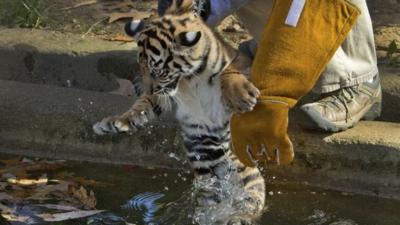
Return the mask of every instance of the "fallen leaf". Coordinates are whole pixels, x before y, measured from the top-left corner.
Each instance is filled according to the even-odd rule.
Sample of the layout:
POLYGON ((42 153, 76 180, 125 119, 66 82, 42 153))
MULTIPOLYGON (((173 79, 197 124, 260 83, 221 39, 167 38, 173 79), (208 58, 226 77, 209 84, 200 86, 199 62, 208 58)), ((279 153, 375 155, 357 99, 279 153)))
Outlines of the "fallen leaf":
POLYGON ((127 42, 133 42, 134 40, 133 38, 126 35, 118 34, 113 37, 109 38, 104 38, 105 40, 112 41, 127 42))
POLYGON ((108 23, 112 23, 119 20, 124 19, 131 18, 135 20, 140 20, 142 19, 151 17, 154 13, 153 12, 145 11, 132 10, 129 12, 115 12, 110 14, 109 17, 108 23))
MULTIPOLYGON (((30 196, 25 199, 30 200, 45 200, 54 198, 54 195, 64 198, 67 197, 68 193, 68 188, 71 184, 70 182, 64 181, 57 181, 57 184, 51 185, 38 186, 34 191, 34 193, 30 196)), ((54 182, 54 179, 50 181, 54 182)))
POLYGON ((50 209, 60 210, 65 211, 79 211, 79 209, 73 206, 56 204, 39 204, 35 206, 37 206, 44 207, 50 209))
POLYGON ((66 166, 67 165, 62 162, 39 162, 34 164, 26 166, 25 169, 28 173, 31 173, 39 171, 45 171, 56 170, 62 168, 66 166))
POLYGON ((102 212, 105 210, 78 210, 80 211, 75 211, 63 213, 47 214, 48 213, 43 214, 39 214, 38 217, 42 218, 44 221, 49 222, 55 222, 68 220, 82 218, 97 214, 102 212))
POLYGON ((120 0, 116 1, 111 1, 103 3, 103 7, 105 11, 114 11, 118 10, 119 11, 124 10, 128 8, 134 8, 134 4, 133 4, 132 0, 120 0))
POLYGON ((8 178, 7 181, 8 183, 13 184, 24 186, 39 185, 43 185, 47 184, 48 180, 46 175, 45 174, 40 177, 41 178, 35 179, 26 179, 8 178))
POLYGON ((88 0, 81 2, 69 7, 65 7, 60 9, 62 10, 66 10, 78 8, 84 6, 93 5, 91 4, 96 4, 97 2, 97 0, 88 0))
POLYGON ((11 225, 1 214, 0 217, 0 224, 5 225, 11 225))
POLYGON ((12 196, 4 192, 0 192, 0 201, 5 200, 12 200, 12 196))
POLYGON ((7 167, 17 165, 21 163, 21 157, 13 157, 15 158, 4 159, 0 160, 0 163, 6 166, 7 167))
POLYGON ((91 191, 86 190, 83 186, 81 186, 78 188, 75 187, 71 185, 69 188, 69 191, 73 197, 80 201, 85 207, 91 209, 95 208, 97 201, 95 197, 94 193, 91 189, 91 191))
POLYGON ((32 218, 28 216, 21 216, 10 214, 1 214, 2 217, 13 224, 35 224, 32 222, 32 218), (14 222, 16 223, 13 223, 14 222))
POLYGON ((50 170, 56 170, 62 168, 66 166, 65 161, 52 161, 44 160, 29 162, 23 162, 18 159, 19 160, 15 159, 11 160, 3 161, 5 162, 7 166, 0 169, 0 174, 4 177, 5 174, 12 174, 15 176, 20 178, 20 179, 29 177, 27 173, 35 173, 46 172, 50 170))
POLYGON ((71 181, 80 185, 87 186, 100 186, 102 187, 111 186, 114 184, 102 182, 91 179, 90 179, 83 177, 79 177, 75 176, 75 173, 64 171, 63 171, 54 175, 54 178, 61 180, 67 180, 71 181))

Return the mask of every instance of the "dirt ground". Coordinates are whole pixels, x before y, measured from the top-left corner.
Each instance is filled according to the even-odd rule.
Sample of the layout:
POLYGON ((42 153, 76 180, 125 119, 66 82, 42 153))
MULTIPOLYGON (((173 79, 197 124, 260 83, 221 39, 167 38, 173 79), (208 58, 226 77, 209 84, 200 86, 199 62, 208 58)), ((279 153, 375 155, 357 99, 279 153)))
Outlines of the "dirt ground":
MULTIPOLYGON (((123 34, 123 24, 132 17, 137 18, 141 18, 156 14, 157 4, 157 0, 51 0, 47 0, 47 8, 45 13, 46 19, 46 26, 40 29, 52 30, 70 33, 81 34, 83 38, 88 35, 95 36, 114 41, 129 41, 123 34)), ((399 47, 400 45, 400 0, 367 0, 375 28, 378 57, 382 59, 386 57, 389 44, 395 39, 399 47)), ((239 43, 250 38, 245 29, 234 16, 230 16, 218 27, 218 31, 221 32, 228 42, 235 46, 239 43)))

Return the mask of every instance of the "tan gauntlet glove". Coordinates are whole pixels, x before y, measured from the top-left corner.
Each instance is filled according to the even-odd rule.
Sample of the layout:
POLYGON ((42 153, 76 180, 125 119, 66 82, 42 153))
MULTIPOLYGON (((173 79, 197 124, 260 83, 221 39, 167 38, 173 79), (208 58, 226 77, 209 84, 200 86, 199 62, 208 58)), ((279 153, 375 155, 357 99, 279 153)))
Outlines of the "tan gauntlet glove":
POLYGON ((233 150, 244 164, 248 166, 255 166, 257 162, 271 160, 283 164, 289 164, 294 158, 293 146, 287 134, 288 120, 288 111, 297 103, 298 99, 310 91, 339 46, 344 40, 360 13, 358 9, 345 0, 305 0, 305 4, 296 25, 287 15, 297 15, 291 6, 304 0, 275 0, 271 14, 262 36, 252 68, 251 80, 261 92, 257 105, 253 111, 244 114, 236 115, 232 118, 232 130, 233 150))

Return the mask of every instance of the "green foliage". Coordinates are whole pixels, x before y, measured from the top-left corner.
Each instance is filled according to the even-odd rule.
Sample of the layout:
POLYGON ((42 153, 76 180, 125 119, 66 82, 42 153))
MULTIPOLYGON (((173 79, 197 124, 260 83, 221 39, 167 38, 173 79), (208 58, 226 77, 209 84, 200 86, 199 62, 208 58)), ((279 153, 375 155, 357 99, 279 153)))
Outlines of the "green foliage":
POLYGON ((47 10, 46 4, 46 0, 0 0, 0 23, 6 25, 22 27, 29 28, 37 28, 42 27, 46 25, 46 19, 47 19, 45 15, 47 10))
POLYGON ((389 61, 390 64, 396 66, 400 65, 400 55, 396 56, 394 55, 400 51, 400 50, 398 46, 397 45, 396 40, 394 40, 388 45, 387 52, 387 57, 389 61))
POLYGON ((394 40, 389 44, 387 52, 387 56, 388 58, 392 58, 394 54, 398 51, 398 48, 395 40, 394 40))

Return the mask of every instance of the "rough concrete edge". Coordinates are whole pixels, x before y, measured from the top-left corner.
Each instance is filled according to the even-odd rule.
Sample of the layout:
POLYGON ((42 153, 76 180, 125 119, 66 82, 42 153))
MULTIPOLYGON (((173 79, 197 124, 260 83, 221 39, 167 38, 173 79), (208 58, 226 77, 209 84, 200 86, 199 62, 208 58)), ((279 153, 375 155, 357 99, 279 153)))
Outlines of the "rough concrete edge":
MULTIPOLYGON (((26 151, 32 156, 60 157, 75 160, 81 158, 88 161, 110 162, 171 167, 181 166, 179 162, 168 157, 168 152, 172 149, 181 149, 180 137, 175 126, 168 126, 173 122, 170 116, 154 124, 154 129, 144 131, 133 138, 129 136, 93 138, 90 129, 91 124, 105 116, 123 112, 134 101, 130 98, 103 93, 64 88, 7 81, 0 81, 0 99, 3 103, 0 107, 3 118, 0 118, 0 133, 3 140, 0 144, 0 150, 9 153, 22 153, 26 151), (86 103, 93 100, 93 104, 82 105, 77 99, 86 98, 86 103), (164 139, 174 140, 168 144, 160 142, 164 139), (147 131, 153 132, 152 139, 148 139, 147 131), (144 139, 151 143, 149 146, 140 139, 144 139), (82 154, 89 150, 93 150, 92 154, 82 154), (77 138, 76 133, 84 135, 77 138), (26 114, 33 117, 26 119, 26 114), (123 155, 115 158, 115 154, 123 155), (62 103, 57 99, 63 99, 62 103), (48 151, 44 155, 43 150, 48 151)), ((360 148, 356 149, 354 144, 343 145, 333 145, 322 141, 328 134, 312 133, 305 132, 295 125, 290 129, 297 151, 297 157, 294 165, 283 169, 270 169, 272 171, 308 181, 314 185, 327 187, 340 190, 348 190, 345 184, 350 176, 358 179, 353 179, 355 192, 369 194, 376 193, 370 191, 387 182, 390 188, 385 189, 384 185, 379 192, 381 197, 400 198, 400 195, 393 195, 393 187, 400 186, 400 171, 393 171, 400 163, 400 151, 387 146, 371 146, 367 149, 360 148), (381 161, 389 154, 393 155, 392 161, 381 161), (328 180, 336 181, 343 186, 333 186, 328 180), (388 167, 391 171, 383 171, 388 167)))

